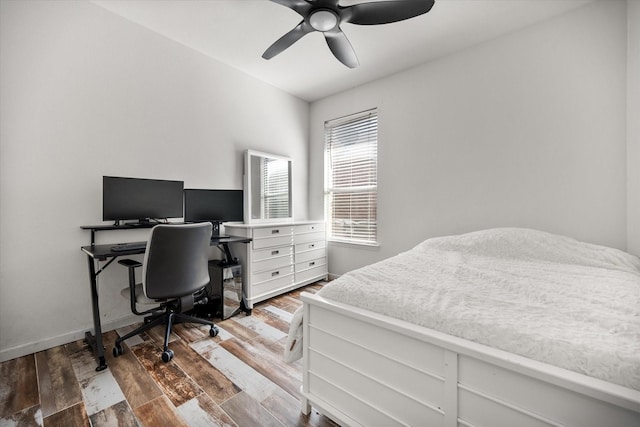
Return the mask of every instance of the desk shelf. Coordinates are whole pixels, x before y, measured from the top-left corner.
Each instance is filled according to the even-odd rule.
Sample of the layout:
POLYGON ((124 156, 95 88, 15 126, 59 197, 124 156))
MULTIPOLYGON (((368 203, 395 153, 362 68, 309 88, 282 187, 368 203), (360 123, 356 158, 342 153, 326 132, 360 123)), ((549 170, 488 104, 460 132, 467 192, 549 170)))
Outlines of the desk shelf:
POLYGON ((162 224, 172 224, 170 223, 125 223, 117 225, 113 224, 105 225, 87 225, 79 227, 84 230, 91 230, 91 237, 90 241, 92 246, 96 245, 95 244, 95 236, 96 232, 100 231, 123 230, 148 229, 152 228, 157 225, 162 224))

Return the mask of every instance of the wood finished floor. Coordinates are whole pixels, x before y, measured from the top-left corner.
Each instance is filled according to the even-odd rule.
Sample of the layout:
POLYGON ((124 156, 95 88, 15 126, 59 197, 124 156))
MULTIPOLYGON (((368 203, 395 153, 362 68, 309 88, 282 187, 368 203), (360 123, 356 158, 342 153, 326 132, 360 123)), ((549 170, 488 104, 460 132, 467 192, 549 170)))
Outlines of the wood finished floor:
POLYGON ((96 361, 86 345, 82 340, 0 363, 0 426, 236 426, 241 427, 264 426, 337 426, 332 421, 313 410, 308 417, 300 413, 299 389, 301 385, 301 360, 287 365, 282 359, 286 337, 293 312, 302 305, 299 296, 301 291, 316 292, 323 284, 317 283, 255 305, 251 316, 240 314, 224 321, 215 322, 221 331, 216 338, 209 337, 207 325, 176 324, 170 345, 175 354, 171 362, 163 363, 160 359, 164 331, 161 326, 127 340, 124 355, 114 359, 111 353, 117 333, 124 334, 129 327, 103 334, 108 368, 100 373, 95 371, 96 361))

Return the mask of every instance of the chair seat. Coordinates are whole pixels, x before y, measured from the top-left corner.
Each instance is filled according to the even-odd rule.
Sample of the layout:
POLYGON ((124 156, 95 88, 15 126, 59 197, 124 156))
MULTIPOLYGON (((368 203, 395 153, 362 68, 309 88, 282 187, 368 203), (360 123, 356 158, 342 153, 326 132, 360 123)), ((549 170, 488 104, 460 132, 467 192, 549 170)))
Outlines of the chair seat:
MULTIPOLYGON (((141 283, 135 285, 136 303, 143 305, 153 305, 157 306, 161 303, 159 301, 147 298, 144 293, 143 288, 141 283)), ((130 290, 128 287, 121 290, 121 294, 124 298, 129 299, 130 297, 130 290)))

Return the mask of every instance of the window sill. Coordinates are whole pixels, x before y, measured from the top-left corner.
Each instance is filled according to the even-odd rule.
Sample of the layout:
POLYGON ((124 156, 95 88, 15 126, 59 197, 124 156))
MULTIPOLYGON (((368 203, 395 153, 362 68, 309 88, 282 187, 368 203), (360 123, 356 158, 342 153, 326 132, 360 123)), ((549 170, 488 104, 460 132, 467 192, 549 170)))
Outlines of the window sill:
POLYGON ((364 247, 377 248, 381 245, 377 242, 369 242, 353 240, 346 240, 342 239, 328 238, 327 241, 330 244, 334 244, 348 246, 355 246, 364 247))

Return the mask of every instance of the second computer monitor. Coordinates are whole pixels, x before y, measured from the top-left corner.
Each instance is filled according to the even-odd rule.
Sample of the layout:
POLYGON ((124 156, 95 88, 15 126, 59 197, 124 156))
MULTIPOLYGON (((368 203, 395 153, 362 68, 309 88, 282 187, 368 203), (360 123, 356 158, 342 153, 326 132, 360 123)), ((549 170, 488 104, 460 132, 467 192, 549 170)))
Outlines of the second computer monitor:
POLYGON ((243 190, 196 189, 184 189, 184 222, 212 222, 215 229, 221 222, 243 221, 244 215, 243 190))

